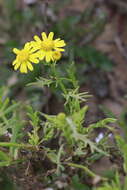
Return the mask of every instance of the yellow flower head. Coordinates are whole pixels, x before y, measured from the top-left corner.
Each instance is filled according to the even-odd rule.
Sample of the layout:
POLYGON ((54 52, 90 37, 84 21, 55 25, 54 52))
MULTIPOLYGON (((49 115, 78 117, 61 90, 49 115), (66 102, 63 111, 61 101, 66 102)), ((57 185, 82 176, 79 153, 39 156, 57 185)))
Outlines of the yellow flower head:
MULTIPOLYGON (((39 59, 42 60, 45 58, 46 62, 54 61, 53 55, 55 50, 56 51, 62 52, 64 51, 63 47, 66 45, 63 39, 62 41, 60 38, 53 40, 54 34, 53 32, 50 32, 48 36, 47 36, 45 32, 42 32, 42 39, 41 39, 37 36, 38 35, 34 36, 34 40, 36 41, 32 41, 31 44, 34 50, 38 50, 39 54, 39 59)), ((59 54, 60 56, 60 53, 59 54)))
POLYGON ((33 67, 31 63, 37 63, 39 62, 38 57, 38 53, 36 52, 35 54, 35 50, 31 47, 30 43, 26 43, 23 49, 20 50, 16 48, 13 49, 13 51, 16 55, 16 59, 13 61, 12 65, 14 66, 14 70, 17 70, 19 68, 21 73, 27 73, 29 68, 30 71, 33 71, 33 67))
POLYGON ((53 55, 53 60, 56 61, 60 60, 62 56, 61 52, 59 51, 54 51, 52 57, 53 55))

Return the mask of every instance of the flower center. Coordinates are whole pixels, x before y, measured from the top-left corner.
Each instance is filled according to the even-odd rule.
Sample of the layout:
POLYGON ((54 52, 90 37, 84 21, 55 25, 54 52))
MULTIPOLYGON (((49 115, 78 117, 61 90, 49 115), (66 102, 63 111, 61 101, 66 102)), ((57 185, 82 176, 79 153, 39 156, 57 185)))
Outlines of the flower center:
POLYGON ((18 53, 17 57, 20 62, 23 62, 28 60, 29 56, 29 52, 26 50, 22 50, 18 53))
POLYGON ((52 40, 46 39, 48 40, 42 41, 41 46, 41 48, 46 51, 49 51, 53 49, 54 47, 54 42, 52 40))

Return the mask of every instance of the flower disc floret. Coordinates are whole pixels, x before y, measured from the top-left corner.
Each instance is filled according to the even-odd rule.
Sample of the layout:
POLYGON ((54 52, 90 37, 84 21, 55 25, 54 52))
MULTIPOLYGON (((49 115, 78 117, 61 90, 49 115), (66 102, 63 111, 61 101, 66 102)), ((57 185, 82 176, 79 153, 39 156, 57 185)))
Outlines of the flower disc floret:
POLYGON ((41 39, 37 36, 38 35, 34 36, 34 40, 36 41, 32 41, 31 44, 34 50, 35 48, 36 52, 37 50, 39 54, 39 59, 41 60, 45 59, 46 61, 47 62, 54 61, 53 55, 55 50, 60 52, 66 51, 62 48, 66 45, 64 41, 59 38, 55 40, 53 40, 54 34, 53 32, 50 32, 48 36, 47 35, 45 32, 42 32, 42 39, 41 39))
POLYGON ((31 47, 31 43, 26 43, 23 49, 20 50, 16 48, 13 49, 13 51, 16 55, 16 59, 13 61, 12 65, 14 66, 14 70, 15 70, 19 69, 21 73, 26 73, 29 71, 27 70, 33 71, 33 67, 31 63, 39 63, 38 54, 38 52, 34 52, 36 51, 31 47))
POLYGON ((43 40, 41 44, 42 50, 46 51, 50 51, 53 50, 54 46, 54 42, 48 39, 44 41, 43 40))
POLYGON ((19 62, 24 62, 28 60, 29 58, 29 51, 24 49, 22 50, 18 53, 17 58, 19 62))

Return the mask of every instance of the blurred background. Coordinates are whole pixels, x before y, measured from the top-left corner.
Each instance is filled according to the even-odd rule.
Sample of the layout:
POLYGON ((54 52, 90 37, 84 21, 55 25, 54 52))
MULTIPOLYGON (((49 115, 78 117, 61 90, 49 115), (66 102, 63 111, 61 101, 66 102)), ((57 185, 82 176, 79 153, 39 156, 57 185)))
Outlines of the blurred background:
POLYGON ((59 94, 53 94, 38 87, 27 86, 28 83, 36 81, 36 78, 45 75, 42 65, 40 64, 34 66, 34 71, 27 74, 23 74, 13 70, 12 62, 15 57, 11 50, 15 47, 18 48, 22 48, 25 42, 32 40, 35 34, 39 35, 44 31, 48 33, 52 30, 55 34, 55 38, 61 38, 65 40, 67 44, 66 50, 62 59, 58 66, 61 72, 70 62, 74 61, 76 64, 77 76, 79 80, 81 88, 81 91, 87 91, 94 96, 86 103, 90 106, 90 110, 88 113, 88 122, 91 123, 98 120, 98 119, 113 115, 118 118, 125 117, 121 122, 126 122, 127 102, 127 20, 127 0, 0 0, 0 80, 0 86, 9 87, 8 96, 12 99, 18 100, 29 103, 36 109, 51 114, 55 114, 62 110, 63 108, 62 100, 60 99, 59 94), (54 107, 54 102, 56 106, 54 107))

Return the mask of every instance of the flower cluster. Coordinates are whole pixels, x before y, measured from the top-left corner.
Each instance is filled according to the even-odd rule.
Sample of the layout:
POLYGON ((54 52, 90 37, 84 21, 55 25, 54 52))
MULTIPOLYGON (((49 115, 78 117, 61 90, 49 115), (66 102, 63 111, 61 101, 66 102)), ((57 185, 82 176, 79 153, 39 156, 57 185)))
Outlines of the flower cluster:
POLYGON ((16 59, 13 61, 12 65, 14 66, 14 70, 15 70, 19 69, 21 73, 27 73, 29 69, 31 72, 33 69, 32 63, 36 63, 35 64, 39 63, 40 60, 44 60, 47 62, 54 61, 52 62, 58 61, 61 57, 62 56, 61 52, 65 52, 64 51, 63 47, 66 45, 63 39, 62 41, 60 38, 53 40, 54 34, 53 32, 50 32, 48 36, 47 36, 45 32, 42 32, 41 36, 42 36, 41 40, 37 35, 34 36, 34 40, 26 43, 23 49, 19 50, 16 48, 13 49, 13 51, 16 55, 16 59))

